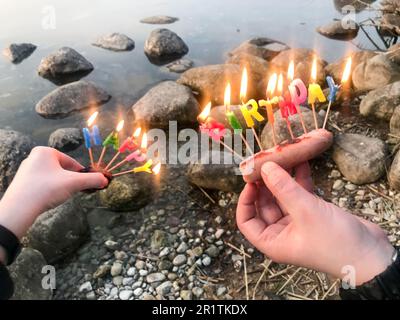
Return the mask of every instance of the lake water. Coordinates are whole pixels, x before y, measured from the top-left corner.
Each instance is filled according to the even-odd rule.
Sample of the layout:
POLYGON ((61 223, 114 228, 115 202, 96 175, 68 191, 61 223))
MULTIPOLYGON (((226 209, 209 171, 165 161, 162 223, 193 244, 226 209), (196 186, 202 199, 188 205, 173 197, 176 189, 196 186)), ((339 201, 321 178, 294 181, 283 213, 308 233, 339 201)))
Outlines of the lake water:
MULTIPOLYGON (((170 1, 154 0, 126 0, 110 1, 104 0, 92 1, 86 0, 54 1, 42 0, 0 0, 0 48, 14 42, 31 42, 38 46, 37 50, 27 59, 18 65, 11 64, 4 57, 0 57, 0 128, 14 129, 31 135, 37 144, 47 144, 48 135, 57 128, 73 126, 82 127, 89 113, 77 114, 62 120, 53 120, 43 119, 34 112, 35 104, 45 95, 57 87, 52 83, 38 76, 36 70, 42 58, 62 46, 70 46, 85 56, 95 66, 95 70, 85 78, 102 86, 113 96, 112 100, 101 108, 102 113, 99 123, 103 130, 113 127, 116 122, 115 118, 127 112, 132 104, 157 82, 167 79, 175 79, 179 76, 169 72, 162 67, 152 65, 143 53, 144 42, 151 31, 159 26, 143 24, 138 21, 144 17, 161 14, 179 17, 179 21, 166 27, 178 33, 189 46, 190 51, 187 57, 193 60, 196 66, 225 62, 227 52, 249 38, 256 36, 264 36, 283 41, 293 47, 315 48, 327 61, 333 61, 341 57, 348 51, 357 49, 353 43, 329 40, 315 32, 316 27, 341 17, 333 0, 249 0, 245 1, 213 0, 174 0, 170 1), (90 43, 99 36, 111 32, 122 32, 136 41, 136 47, 132 52, 118 53, 94 47, 90 43), (55 29, 43 28, 42 23, 47 11, 55 10, 55 29)), ((352 42, 361 44, 365 48, 374 49, 364 35, 361 35, 352 42)), ((371 12, 362 12, 357 15, 358 20, 364 19, 371 12)))

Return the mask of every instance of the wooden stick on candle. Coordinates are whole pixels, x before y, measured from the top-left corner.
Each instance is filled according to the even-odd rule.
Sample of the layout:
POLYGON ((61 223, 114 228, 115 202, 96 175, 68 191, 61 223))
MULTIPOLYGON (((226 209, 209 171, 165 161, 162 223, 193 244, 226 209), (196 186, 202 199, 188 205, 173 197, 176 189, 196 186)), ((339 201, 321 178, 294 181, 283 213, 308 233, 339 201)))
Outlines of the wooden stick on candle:
POLYGON ((88 150, 91 166, 93 168, 95 168, 94 158, 93 155, 92 148, 88 148, 88 150))

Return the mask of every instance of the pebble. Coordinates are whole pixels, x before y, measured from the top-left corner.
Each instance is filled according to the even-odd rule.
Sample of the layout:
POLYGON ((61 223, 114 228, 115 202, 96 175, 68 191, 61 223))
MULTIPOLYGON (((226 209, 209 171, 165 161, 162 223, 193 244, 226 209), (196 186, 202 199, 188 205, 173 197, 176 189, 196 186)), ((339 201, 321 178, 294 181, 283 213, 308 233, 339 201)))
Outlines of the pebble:
POLYGON ((137 297, 141 296, 143 293, 144 292, 142 288, 138 287, 140 288, 136 288, 133 292, 133 294, 137 297))
POLYGON ((165 276, 163 273, 157 272, 159 273, 154 273, 147 275, 146 279, 147 283, 161 282, 161 281, 165 280, 166 277, 165 276))
POLYGON ((219 255, 219 249, 214 245, 212 245, 206 249, 205 253, 210 256, 210 257, 215 258, 219 255))
POLYGON ((221 237, 224 233, 225 232, 224 229, 217 229, 217 231, 215 233, 215 237, 216 239, 220 239, 221 237))
POLYGON ((348 199, 346 198, 339 198, 338 206, 341 208, 342 208, 346 207, 346 203, 347 205, 348 199))
POLYGON ((209 266, 211 263, 211 258, 209 256, 205 256, 202 260, 202 264, 205 266, 209 266))
POLYGON ((351 191, 355 191, 357 188, 357 186, 353 184, 349 183, 351 184, 348 184, 344 187, 348 190, 351 191))
POLYGON ((145 262, 141 260, 137 260, 139 261, 136 261, 135 265, 136 269, 141 270, 139 269, 144 269, 146 266, 145 262))
POLYGON ((139 270, 139 275, 142 276, 147 276, 148 275, 148 271, 143 269, 141 270, 139 270))
POLYGON ((204 290, 202 288, 198 287, 194 287, 192 290, 193 295, 198 298, 201 297, 204 292, 204 290))
POLYGON ((342 189, 345 185, 345 183, 343 182, 344 181, 339 179, 335 181, 332 187, 332 189, 338 191, 342 189))
POLYGON ((176 248, 177 253, 185 253, 188 249, 188 245, 184 242, 180 243, 180 244, 177 249, 176 248))
POLYGON ((171 251, 169 247, 166 247, 160 251, 159 256, 161 258, 167 256, 170 252, 171 251))
POLYGON ((227 291, 226 287, 222 286, 220 287, 218 287, 216 292, 217 296, 221 296, 225 294, 227 291))
POLYGON ((127 271, 127 275, 130 277, 134 276, 136 273, 136 268, 132 267, 130 267, 127 271))
POLYGON ((105 243, 105 247, 108 249, 112 250, 116 250, 118 246, 118 243, 114 241, 110 240, 107 240, 105 243))
POLYGON ((180 292, 180 296, 182 299, 183 300, 192 300, 192 292, 189 290, 181 290, 180 292))
POLYGON ((123 281, 123 277, 121 276, 117 276, 113 278, 113 281, 114 285, 119 286, 121 286, 123 281))
POLYGON ((186 263, 187 259, 185 255, 181 254, 177 255, 173 260, 173 265, 176 266, 180 266, 186 263))
POLYGON ((111 268, 111 273, 110 271, 112 277, 120 275, 122 271, 122 264, 119 262, 114 262, 111 268))
POLYGON ((84 283, 79 287, 79 292, 89 292, 93 290, 91 283, 88 281, 84 283))
POLYGON ((121 251, 115 251, 114 254, 115 259, 118 260, 122 261, 128 258, 128 256, 125 252, 121 251))
POLYGON ((339 178, 341 177, 341 173, 337 170, 336 171, 335 169, 331 171, 330 176, 330 177, 335 178, 339 178))
POLYGON ((171 292, 172 287, 172 283, 171 281, 167 281, 163 283, 156 288, 156 291, 159 295, 164 296, 171 292))
POLYGON ((111 268, 109 265, 101 265, 96 271, 93 275, 94 278, 101 278, 105 276, 110 272, 111 268))
POLYGON ((86 294, 86 299, 89 300, 96 300, 96 296, 94 291, 92 291, 86 294))
POLYGON ((119 298, 122 300, 129 300, 133 294, 133 291, 131 290, 122 290, 119 294, 119 298))

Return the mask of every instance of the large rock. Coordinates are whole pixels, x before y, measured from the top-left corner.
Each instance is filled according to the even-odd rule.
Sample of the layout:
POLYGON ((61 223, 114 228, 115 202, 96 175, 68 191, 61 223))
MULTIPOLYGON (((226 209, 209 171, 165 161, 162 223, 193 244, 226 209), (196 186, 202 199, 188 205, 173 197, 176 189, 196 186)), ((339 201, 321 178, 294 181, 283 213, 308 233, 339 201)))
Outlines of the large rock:
POLYGON ((384 87, 384 86, 394 82, 400 80, 400 65, 391 60, 387 54, 380 54, 358 65, 354 70, 352 74, 352 79, 354 88, 359 91, 366 91, 384 87))
POLYGON ((395 108, 393 114, 390 120, 390 132, 395 135, 400 137, 400 105, 396 107, 395 108))
POLYGON ((385 174, 386 162, 388 154, 386 144, 378 138, 373 138, 357 134, 340 134, 335 139, 333 151, 333 159, 337 165, 341 173, 351 182, 355 184, 362 184, 371 183, 376 181, 385 174))
POLYGON ((322 85, 326 86, 325 77, 326 79, 325 67, 327 64, 327 62, 321 59, 315 51, 310 49, 296 48, 294 49, 286 50, 280 53, 274 58, 270 61, 276 71, 285 73, 287 72, 290 61, 293 60, 295 64, 295 77, 301 79, 305 83, 309 83, 311 74, 312 64, 315 56, 317 59, 317 82, 322 85))
POLYGON ((57 88, 45 96, 37 103, 35 108, 37 113, 43 117, 48 118, 64 118, 75 112, 80 111, 92 107, 96 108, 110 100, 111 96, 104 90, 93 83, 82 80, 69 84, 57 88))
POLYGON ((359 27, 354 21, 355 28, 343 28, 341 19, 338 21, 334 21, 328 24, 321 26, 316 29, 317 32, 326 37, 331 39, 340 40, 351 40, 357 37, 359 29, 359 27))
POLYGON ((391 187, 392 188, 396 190, 400 191, 400 150, 396 155, 390 168, 388 176, 389 183, 391 187))
POLYGON ((132 106, 133 113, 136 121, 152 127, 168 127, 170 121, 176 121, 181 125, 192 124, 196 122, 196 118, 200 112, 200 106, 189 88, 172 81, 165 81, 152 88, 138 101, 132 106))
MULTIPOLYGON (((274 126, 276 137, 276 141, 278 144, 291 138, 285 119, 282 118, 279 109, 274 113, 275 121, 274 126)), ((273 133, 271 124, 267 123, 264 128, 261 134, 261 143, 264 149, 268 149, 274 146, 273 133)), ((292 130, 295 137, 305 134, 298 114, 289 116, 292 130)), ((312 131, 315 127, 313 114, 310 108, 301 107, 304 122, 307 130, 312 131)), ((319 127, 322 127, 324 119, 317 112, 317 119, 319 127)))
POLYGON ((150 24, 171 24, 179 20, 179 18, 175 17, 168 16, 162 15, 156 15, 158 16, 153 16, 141 19, 140 21, 141 23, 150 24))
POLYGON ((30 137, 18 132, 0 129, 0 192, 4 192, 10 184, 16 173, 22 161, 27 157, 34 145, 34 144, 30 137))
MULTIPOLYGON (((400 36, 400 15, 397 7, 397 12, 395 13, 384 13, 380 20, 381 26, 381 32, 383 35, 392 36, 400 36)), ((397 3, 398 7, 399 3, 397 3)))
MULTIPOLYGON (((348 57, 344 57, 338 61, 328 64, 325 69, 326 70, 326 74, 332 76, 334 79, 336 83, 340 83, 341 81, 344 69, 347 62, 348 57)), ((359 51, 351 53, 350 55, 352 58, 352 69, 356 68, 359 64, 363 63, 377 55, 377 53, 373 51, 367 50, 362 50, 364 51, 359 51)))
POLYGON ((391 61, 399 65, 400 65, 400 43, 398 43, 396 44, 391 46, 388 50, 387 56, 388 56, 391 61))
POLYGON ((114 51, 130 51, 134 49, 135 47, 135 43, 132 39, 127 36, 123 34, 117 33, 112 33, 110 34, 104 35, 100 37, 94 42, 92 44, 95 46, 114 51))
MULTIPOLYGON (((52 292, 51 288, 43 288, 42 283, 43 277, 50 274, 44 268, 47 264, 42 254, 38 251, 31 248, 24 248, 13 264, 8 268, 14 283, 14 292, 12 300, 52 300, 52 292), (43 270, 47 272, 42 273, 43 270)), ((48 285, 50 283, 44 282, 48 285)))
POLYGON ((259 57, 269 61, 281 52, 290 49, 285 43, 268 38, 264 37, 257 37, 251 39, 244 42, 236 48, 232 50, 229 54, 229 56, 233 56, 244 53, 259 57))
POLYGON ((362 100, 360 106, 360 113, 365 116, 371 117, 375 117, 381 119, 390 120, 393 114, 394 110, 396 106, 400 105, 400 81, 394 83, 372 91, 367 94, 362 100))
POLYGON ((209 155, 205 155, 198 161, 191 163, 188 168, 187 175, 189 181, 193 184, 206 189, 210 189, 219 190, 227 192, 241 192, 244 186, 244 182, 242 176, 238 172, 238 165, 234 163, 230 164, 224 164, 224 156, 231 160, 232 156, 231 153, 212 150, 209 155), (214 159, 221 159, 220 164, 212 164, 211 160, 214 159), (207 165, 207 160, 209 161, 207 165))
POLYGON ((79 205, 78 200, 73 198, 61 205, 42 214, 38 218, 29 230, 26 237, 27 243, 29 246, 40 251, 43 255, 48 263, 53 263, 59 261, 75 251, 85 241, 89 234, 89 230, 86 216, 79 205))
POLYGON ((154 187, 152 177, 146 173, 137 173, 139 174, 121 176, 112 180, 107 189, 101 191, 99 194, 100 201, 103 206, 114 211, 130 211, 137 210, 147 205, 152 199, 154 192, 154 187))
POLYGON ((377 0, 365 0, 361 1, 347 0, 334 0, 333 2, 336 9, 339 13, 343 14, 343 8, 350 5, 353 10, 354 8, 355 12, 360 12, 364 10, 368 7, 368 5, 376 1, 377 0))
POLYGON ((83 137, 81 131, 77 128, 61 128, 53 132, 49 137, 48 146, 54 148, 63 152, 68 152, 77 149, 83 142, 83 137))
POLYGON ((39 75, 57 84, 62 84, 78 80, 91 72, 94 68, 92 64, 84 57, 79 53, 73 49, 68 47, 63 47, 41 60, 38 70, 39 75))
POLYGON ((28 57, 36 50, 37 46, 30 43, 20 43, 18 44, 12 44, 7 47, 3 50, 3 55, 10 60, 10 62, 17 64, 21 62, 28 57))
POLYGON ((159 65, 165 64, 182 57, 187 54, 189 50, 187 46, 183 40, 175 33, 170 30, 166 29, 157 29, 153 30, 147 39, 144 46, 144 50, 147 56, 152 63, 159 65))

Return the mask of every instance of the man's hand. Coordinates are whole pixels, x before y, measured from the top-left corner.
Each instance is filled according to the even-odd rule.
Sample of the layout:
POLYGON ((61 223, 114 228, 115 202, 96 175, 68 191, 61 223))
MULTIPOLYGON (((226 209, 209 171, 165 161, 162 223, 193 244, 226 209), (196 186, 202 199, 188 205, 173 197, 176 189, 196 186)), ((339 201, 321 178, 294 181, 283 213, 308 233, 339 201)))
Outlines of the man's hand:
POLYGON ((304 163, 294 169, 294 179, 289 173, 273 162, 263 164, 262 171, 262 181, 252 184, 247 184, 240 197, 237 212, 237 224, 242 233, 251 243, 275 262, 297 265, 328 273, 339 278, 343 277, 342 268, 347 265, 354 266, 356 273, 356 284, 358 285, 368 281, 385 270, 390 263, 394 250, 383 231, 377 225, 348 213, 336 206, 317 197, 312 193, 313 187, 309 165, 304 163))

